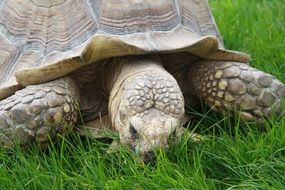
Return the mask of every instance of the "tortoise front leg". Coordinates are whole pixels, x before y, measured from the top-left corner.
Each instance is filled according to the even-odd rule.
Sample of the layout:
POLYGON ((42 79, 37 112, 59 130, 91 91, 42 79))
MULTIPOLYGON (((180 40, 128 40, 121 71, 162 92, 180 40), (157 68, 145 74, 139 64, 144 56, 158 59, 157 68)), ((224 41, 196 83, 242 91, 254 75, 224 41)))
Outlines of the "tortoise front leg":
POLYGON ((23 89, 18 91, 13 95, 4 100, 0 101, 0 144, 4 146, 11 146, 15 143, 22 145, 24 145, 35 142, 41 147, 45 146, 49 140, 49 139, 54 140, 57 134, 64 134, 68 128, 68 127, 73 126, 77 118, 77 110, 76 106, 79 99, 79 91, 75 82, 69 78, 63 78, 42 84, 28 86, 23 89))
POLYGON ((283 113, 282 106, 283 99, 285 98, 285 85, 271 75, 265 73, 249 66, 243 63, 234 62, 212 61, 204 61, 195 62, 189 69, 187 76, 187 80, 190 83, 189 92, 187 92, 201 97, 211 106, 218 111, 225 113, 237 111, 240 113, 241 119, 248 120, 260 120, 265 117, 269 117, 275 114, 275 116, 279 116, 283 113))

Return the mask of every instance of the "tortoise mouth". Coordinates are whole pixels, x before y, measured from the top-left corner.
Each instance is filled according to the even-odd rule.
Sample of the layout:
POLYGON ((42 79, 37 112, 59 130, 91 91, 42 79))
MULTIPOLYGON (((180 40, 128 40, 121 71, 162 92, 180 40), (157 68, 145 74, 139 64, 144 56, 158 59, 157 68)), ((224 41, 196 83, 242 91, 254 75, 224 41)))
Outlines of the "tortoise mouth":
POLYGON ((153 151, 149 151, 149 152, 144 153, 142 157, 144 162, 147 163, 155 161, 155 157, 156 159, 154 152, 153 151))

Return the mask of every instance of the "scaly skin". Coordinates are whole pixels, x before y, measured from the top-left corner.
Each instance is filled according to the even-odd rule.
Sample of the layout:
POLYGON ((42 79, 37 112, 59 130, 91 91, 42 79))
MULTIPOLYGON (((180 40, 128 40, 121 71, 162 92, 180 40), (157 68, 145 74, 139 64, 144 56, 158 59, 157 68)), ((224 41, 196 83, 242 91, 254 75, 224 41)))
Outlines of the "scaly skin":
MULTIPOLYGON (((167 147, 169 138, 178 137, 178 127, 182 127, 184 114, 184 99, 181 90, 173 76, 166 71, 163 67, 160 59, 154 56, 132 56, 121 58, 105 67, 114 66, 108 69, 113 72, 102 73, 98 76, 91 72, 91 76, 86 76, 88 85, 92 85, 92 78, 96 82, 99 76, 104 81, 103 86, 95 88, 102 94, 110 94, 108 110, 113 128, 120 133, 120 142, 130 147, 147 161, 153 159, 152 150, 156 148, 163 148, 167 147)), ((80 80, 81 75, 71 75, 72 78, 64 78, 42 84, 28 86, 22 90, 18 91, 12 96, 0 101, 0 143, 5 146, 11 146, 16 142, 23 146, 35 142, 41 147, 45 147, 50 138, 53 142, 58 134, 64 134, 68 127, 72 128, 77 120, 77 103, 80 103, 80 110, 88 110, 88 102, 96 108, 102 99, 97 99, 96 90, 92 91, 91 96, 85 96, 84 93, 84 81, 73 81, 72 77, 77 76, 80 80)), ((92 110, 91 114, 93 113, 98 114, 99 110, 92 110)), ((89 115, 86 111, 89 120, 94 115, 89 115)))
POLYGON ((184 114, 184 98, 179 86, 173 76, 164 69, 160 60, 152 56, 145 56, 143 57, 129 57, 122 60, 121 63, 126 63, 122 68, 121 73, 116 80, 112 89, 109 102, 109 112, 111 116, 112 124, 117 131, 119 131, 121 144, 122 143, 129 146, 136 152, 142 155, 145 161, 152 160, 152 150, 156 148, 164 148, 168 146, 168 140, 176 135, 175 131, 182 126, 184 114))
MULTIPOLYGON (((177 82, 172 75, 165 70, 159 58, 151 55, 149 56, 131 56, 118 59, 111 68, 112 72, 100 75, 104 82, 102 88, 107 90, 102 94, 108 94, 109 98, 108 110, 113 129, 119 132, 121 143, 131 147, 134 151, 142 155, 146 162, 153 158, 152 151, 156 148, 164 148, 168 146, 168 140, 172 137, 179 138, 179 132, 184 122, 184 97, 177 82)), ((285 96, 285 85, 270 75, 242 63, 217 61, 209 61, 203 60, 190 65, 187 72, 185 81, 179 81, 188 88, 183 90, 185 95, 190 96, 195 95, 201 97, 218 111, 225 113, 237 111, 241 114, 241 118, 247 120, 261 120, 265 117, 270 117, 273 112, 278 116, 282 113, 282 101, 285 96)), ((17 92, 12 96, 0 101, 0 143, 5 146, 12 146, 14 142, 24 145, 35 142, 41 147, 45 146, 50 139, 54 140, 58 134, 64 134, 68 127, 72 128, 77 120, 77 103, 81 102, 97 104, 99 100, 94 97, 87 96, 86 100, 80 100, 80 89, 77 83, 71 78, 62 78, 47 83, 29 86, 17 92)))
POLYGON ((4 100, 0 101, 0 145, 11 147, 14 143, 18 143, 23 146, 33 142, 35 142, 41 147, 45 147, 50 138, 52 140, 59 134, 64 134, 69 126, 73 125, 77 119, 76 103, 79 99, 79 92, 76 85, 72 79, 67 78, 60 79, 42 84, 28 86, 23 89, 18 91, 13 95, 4 100))
POLYGON ((200 96, 203 99, 212 107, 216 110, 223 113, 232 113, 236 111, 240 113, 241 119, 248 120, 255 120, 260 121, 275 114, 275 116, 280 116, 284 108, 282 103, 285 97, 285 85, 271 75, 265 73, 242 63, 217 61, 200 61, 191 65, 188 72, 187 79, 190 83, 188 93, 200 96))

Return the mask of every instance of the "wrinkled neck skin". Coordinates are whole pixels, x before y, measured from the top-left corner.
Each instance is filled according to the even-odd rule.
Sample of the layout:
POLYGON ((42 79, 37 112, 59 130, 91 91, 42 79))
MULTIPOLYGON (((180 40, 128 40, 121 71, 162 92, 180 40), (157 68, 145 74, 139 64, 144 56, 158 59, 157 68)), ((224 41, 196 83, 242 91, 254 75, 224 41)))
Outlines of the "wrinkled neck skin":
POLYGON ((168 146, 169 139, 173 137, 180 138, 176 136, 177 127, 182 127, 184 112, 184 101, 182 93, 174 77, 163 68, 160 58, 158 56, 151 55, 147 56, 135 56, 125 57, 120 59, 113 78, 110 82, 108 88, 111 89, 109 100, 109 105, 108 109, 113 127, 119 132, 121 143, 129 146, 136 152, 143 155, 146 160, 151 159, 150 152, 156 148, 164 148, 168 146))

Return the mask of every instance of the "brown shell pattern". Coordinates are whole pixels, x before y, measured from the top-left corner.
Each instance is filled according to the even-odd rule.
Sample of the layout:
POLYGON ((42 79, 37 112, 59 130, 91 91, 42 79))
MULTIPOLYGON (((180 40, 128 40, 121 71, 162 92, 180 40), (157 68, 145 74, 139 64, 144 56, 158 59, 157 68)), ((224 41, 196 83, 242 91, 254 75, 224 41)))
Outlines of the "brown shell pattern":
POLYGON ((213 59, 237 60, 244 62, 248 61, 248 56, 242 53, 224 50, 220 35, 206 0, 79 0, 0 0, 0 100, 10 95, 24 86, 31 84, 40 83, 60 77, 83 66, 108 57, 136 54, 145 54, 151 52, 179 52, 184 51, 202 57, 213 59))

